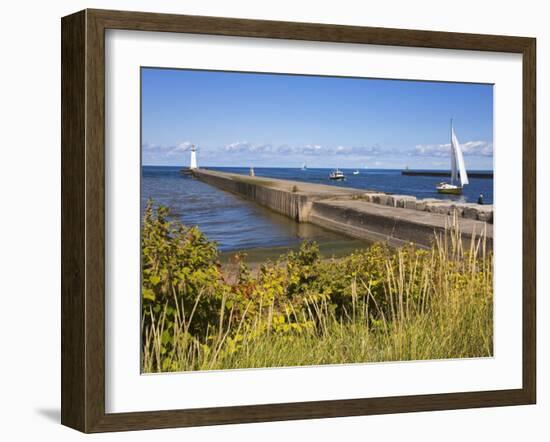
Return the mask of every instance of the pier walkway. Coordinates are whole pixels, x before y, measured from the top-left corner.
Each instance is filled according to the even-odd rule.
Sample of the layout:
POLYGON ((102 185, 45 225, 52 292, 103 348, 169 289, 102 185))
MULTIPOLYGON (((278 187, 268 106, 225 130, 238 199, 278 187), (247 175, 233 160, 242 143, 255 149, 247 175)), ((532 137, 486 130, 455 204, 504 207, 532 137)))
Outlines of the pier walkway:
POLYGON ((487 237, 489 247, 492 247, 493 229, 493 205, 484 205, 457 203, 439 199, 418 200, 414 197, 402 195, 393 195, 367 190, 285 180, 249 176, 203 169, 194 169, 193 174, 197 179, 221 189, 236 194, 299 222, 307 222, 357 238, 386 242, 393 246, 397 246, 412 242, 425 247, 430 246, 434 239, 434 234, 443 231, 450 222, 450 215, 456 215, 463 238, 468 239, 484 231, 487 237))

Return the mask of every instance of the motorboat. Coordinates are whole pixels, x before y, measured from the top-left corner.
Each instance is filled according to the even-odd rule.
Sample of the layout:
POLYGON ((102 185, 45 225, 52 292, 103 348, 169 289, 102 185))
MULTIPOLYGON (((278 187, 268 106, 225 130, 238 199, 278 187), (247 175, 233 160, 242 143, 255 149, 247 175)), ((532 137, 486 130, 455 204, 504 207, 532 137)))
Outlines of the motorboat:
POLYGON ((343 172, 338 169, 335 170, 330 172, 329 177, 330 180, 339 181, 345 180, 346 178, 346 177, 343 172))

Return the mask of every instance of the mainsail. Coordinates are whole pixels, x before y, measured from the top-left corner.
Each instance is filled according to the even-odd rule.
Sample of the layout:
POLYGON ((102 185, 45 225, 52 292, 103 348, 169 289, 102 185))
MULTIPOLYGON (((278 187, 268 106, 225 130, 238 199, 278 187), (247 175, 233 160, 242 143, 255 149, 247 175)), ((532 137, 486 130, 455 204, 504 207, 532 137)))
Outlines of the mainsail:
POLYGON ((460 176, 461 187, 469 183, 468 177, 466 171, 464 159, 461 147, 453 128, 452 129, 451 139, 452 149, 451 172, 451 176, 453 183, 457 178, 457 165, 460 176))
MULTIPOLYGON (((454 186, 458 179, 457 163, 456 156, 456 150, 453 141, 453 135, 451 135, 451 184, 454 186)), ((454 130, 453 129, 452 134, 454 134, 454 130)))

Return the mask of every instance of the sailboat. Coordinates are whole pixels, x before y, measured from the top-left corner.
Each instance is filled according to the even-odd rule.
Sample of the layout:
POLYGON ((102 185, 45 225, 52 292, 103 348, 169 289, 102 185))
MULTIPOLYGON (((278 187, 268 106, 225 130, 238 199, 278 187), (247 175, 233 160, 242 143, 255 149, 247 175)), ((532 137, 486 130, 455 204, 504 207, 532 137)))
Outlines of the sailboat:
POLYGON ((460 144, 455 134, 452 119, 451 120, 451 183, 441 182, 436 187, 438 193, 458 195, 462 194, 463 187, 469 183, 462 151, 460 144))
POLYGON ((307 170, 307 166, 306 162, 304 162, 301 168, 302 171, 306 171, 307 170))

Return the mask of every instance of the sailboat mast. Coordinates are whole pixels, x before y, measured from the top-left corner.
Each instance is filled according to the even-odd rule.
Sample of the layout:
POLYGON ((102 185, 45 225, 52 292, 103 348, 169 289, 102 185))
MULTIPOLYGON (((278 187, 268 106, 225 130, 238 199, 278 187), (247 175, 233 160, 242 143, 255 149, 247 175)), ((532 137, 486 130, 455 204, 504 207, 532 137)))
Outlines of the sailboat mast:
POLYGON ((455 174, 453 166, 454 162, 454 152, 452 139, 453 129, 453 118, 451 118, 450 121, 450 137, 451 157, 451 184, 454 185, 454 180, 455 174))

